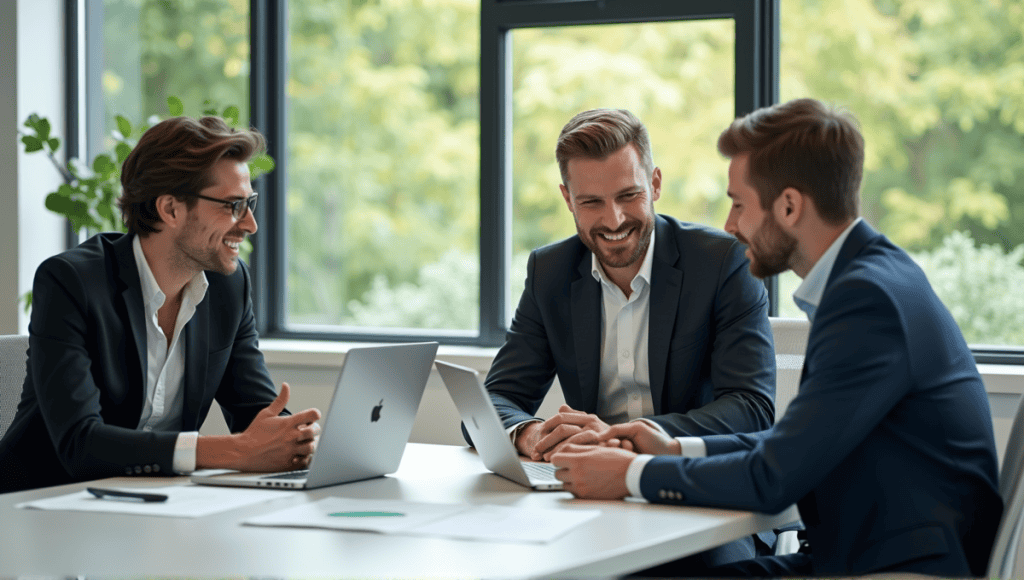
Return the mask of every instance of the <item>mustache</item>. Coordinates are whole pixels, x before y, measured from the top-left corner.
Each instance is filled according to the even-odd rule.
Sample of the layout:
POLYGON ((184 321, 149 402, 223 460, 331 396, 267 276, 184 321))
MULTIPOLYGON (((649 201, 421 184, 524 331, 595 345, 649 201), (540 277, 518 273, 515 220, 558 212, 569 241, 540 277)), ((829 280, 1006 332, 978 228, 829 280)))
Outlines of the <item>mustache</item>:
POLYGON ((642 229, 642 224, 638 221, 632 221, 624 224, 614 231, 606 227, 596 227, 591 229, 590 232, 592 236, 602 234, 617 235, 633 229, 642 229))

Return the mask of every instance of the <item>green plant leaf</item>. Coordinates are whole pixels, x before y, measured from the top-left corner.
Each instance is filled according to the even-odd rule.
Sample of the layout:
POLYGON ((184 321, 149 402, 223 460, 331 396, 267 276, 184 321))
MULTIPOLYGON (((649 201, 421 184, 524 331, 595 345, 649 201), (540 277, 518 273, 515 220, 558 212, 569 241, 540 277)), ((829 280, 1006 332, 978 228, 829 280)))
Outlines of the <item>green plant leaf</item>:
POLYGON ((24 310, 25 314, 29 314, 32 305, 32 301, 33 295, 31 289, 21 296, 21 301, 24 302, 24 310))
POLYGON ((43 144, 41 140, 37 137, 28 135, 24 135, 21 139, 25 146, 25 152, 29 153, 41 150, 43 149, 43 144))
POLYGON ((24 126, 29 128, 38 133, 37 125, 40 119, 39 114, 33 113, 28 116, 24 122, 24 126))
POLYGON ((251 179, 255 179, 274 170, 275 166, 275 163, 272 157, 265 153, 261 153, 253 157, 249 163, 250 175, 251 179))
POLYGON ((108 178, 117 168, 116 166, 109 156, 105 154, 100 154, 95 157, 92 168, 104 180, 108 178))
POLYGON ((37 135, 40 140, 44 141, 48 140, 51 128, 49 121, 45 118, 40 118, 36 126, 37 135))
POLYGON ((184 108, 181 100, 177 97, 173 96, 169 96, 167 99, 168 108, 170 116, 179 116, 183 114, 184 108))
POLYGON ((223 112, 222 117, 226 119, 231 126, 238 124, 239 121, 240 111, 238 107, 234 105, 232 105, 225 108, 223 112))
POLYGON ((132 147, 124 142, 119 143, 115 146, 115 150, 117 157, 117 161, 118 165, 122 165, 132 151, 132 147))
POLYGON ((125 139, 130 138, 132 131, 132 126, 130 122, 124 117, 120 115, 115 116, 118 129, 123 137, 125 139))
POLYGON ((47 143, 49 147, 51 153, 55 153, 59 149, 61 142, 59 138, 55 137, 52 137, 48 139, 47 143))
POLYGON ((57 193, 51 193, 46 198, 44 203, 47 209, 54 212, 65 216, 69 219, 78 218, 88 218, 88 205, 86 202, 61 195, 57 193))

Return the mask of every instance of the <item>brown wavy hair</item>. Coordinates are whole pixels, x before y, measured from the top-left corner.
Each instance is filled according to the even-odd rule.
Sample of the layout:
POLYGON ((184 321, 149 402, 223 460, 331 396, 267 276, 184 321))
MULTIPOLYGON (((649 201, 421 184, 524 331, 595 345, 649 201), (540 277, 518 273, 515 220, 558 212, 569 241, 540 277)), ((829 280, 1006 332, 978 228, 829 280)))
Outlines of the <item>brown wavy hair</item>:
POLYGON ((196 193, 211 185, 210 170, 221 158, 247 163, 253 156, 266 150, 265 138, 256 129, 240 130, 231 127, 220 117, 206 116, 197 120, 187 117, 174 117, 158 123, 145 132, 122 166, 121 179, 123 191, 117 202, 129 233, 144 237, 159 230, 160 218, 156 210, 156 199, 163 195, 170 194, 183 201, 191 208, 197 203, 196 193))
POLYGON ((759 194, 762 208, 768 210, 785 188, 791 187, 810 197, 822 219, 831 224, 838 225, 856 218, 859 213, 859 201, 864 159, 864 141, 854 117, 845 110, 828 106, 816 100, 804 98, 759 109, 734 121, 719 137, 718 150, 728 158, 749 153, 748 178, 759 194))
POLYGON ((649 179, 653 175, 654 167, 648 131, 641 121, 626 109, 594 109, 579 113, 564 126, 559 136, 555 152, 563 184, 568 187, 567 163, 572 159, 583 158, 602 160, 629 144, 634 145, 649 179))

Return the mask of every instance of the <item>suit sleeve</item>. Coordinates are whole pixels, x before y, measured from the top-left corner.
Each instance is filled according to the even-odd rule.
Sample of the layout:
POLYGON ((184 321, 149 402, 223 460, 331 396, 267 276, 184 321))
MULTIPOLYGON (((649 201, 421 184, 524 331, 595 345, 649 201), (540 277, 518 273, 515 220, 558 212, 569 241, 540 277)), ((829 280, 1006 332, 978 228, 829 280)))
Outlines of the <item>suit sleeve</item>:
POLYGON ((537 279, 535 253, 531 253, 528 262, 525 288, 506 337, 506 341, 495 357, 485 382, 486 387, 506 429, 517 423, 533 418, 549 389, 555 376, 555 365, 543 319, 537 303, 535 288, 537 279))
POLYGON ((777 425, 765 432, 748 435, 727 435, 705 438, 710 456, 703 458, 655 457, 645 468, 640 479, 643 496, 652 501, 700 505, 778 513, 805 495, 854 450, 896 405, 912 385, 904 328, 898 310, 881 289, 866 280, 853 280, 838 284, 819 308, 805 364, 807 371, 798 393, 777 425), (659 499, 658 490, 667 488, 677 491, 681 500, 659 499))
MULTIPOLYGON (((244 431, 260 411, 266 407, 276 398, 277 394, 272 380, 267 369, 263 355, 258 346, 258 335, 255 325, 254 311, 251 296, 251 278, 245 263, 238 261, 244 282, 241 296, 228 297, 233 304, 241 301, 242 313, 232 347, 228 364, 217 390, 216 400, 220 406, 229 430, 233 433, 244 431)), ((286 415, 291 414, 286 410, 281 414, 286 415)))
MULTIPOLYGON (((768 297, 763 283, 749 274, 748 262, 739 243, 732 242, 717 278, 717 288, 711 320, 713 325, 710 373, 712 400, 704 405, 684 413, 673 413, 649 417, 674 437, 761 431, 772 426, 775 414, 774 406, 776 371, 773 337, 768 317, 768 297)), ((666 385, 671 388, 680 386, 666 385)))
POLYGON ((106 424, 101 413, 103 404, 117 405, 125 393, 102 393, 90 370, 92 365, 123 366, 125 362, 115 360, 124 350, 109 349, 109 360, 93 361, 90 357, 91 336, 87 321, 89 291, 77 270, 61 257, 46 260, 38 269, 33 284, 34 307, 31 314, 29 372, 41 415, 60 462, 73 478, 82 480, 125 475, 125 467, 145 465, 158 473, 171 475, 176 432, 141 432, 135 428, 106 424))

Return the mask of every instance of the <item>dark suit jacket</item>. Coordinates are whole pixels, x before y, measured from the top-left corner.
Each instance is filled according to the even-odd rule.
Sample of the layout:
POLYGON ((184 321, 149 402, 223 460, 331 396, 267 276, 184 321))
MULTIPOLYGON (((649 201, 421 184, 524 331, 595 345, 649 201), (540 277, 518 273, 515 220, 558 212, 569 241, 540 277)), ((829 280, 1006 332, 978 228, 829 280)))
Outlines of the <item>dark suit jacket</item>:
POLYGON ((811 544, 814 575, 839 576, 898 570, 945 576, 983 576, 1003 506, 998 493, 997 465, 989 403, 973 358, 953 318, 933 292, 924 274, 908 255, 862 221, 851 231, 836 261, 810 329, 803 376, 797 395, 773 429, 758 434, 706 437, 708 458, 655 457, 644 469, 641 480, 642 494, 652 501, 778 512, 797 501, 811 544))
MULTIPOLYGON (((173 475, 172 458, 177 432, 144 432, 136 429, 142 413, 147 362, 145 316, 140 277, 132 250, 132 235, 100 234, 71 250, 48 259, 37 269, 33 289, 34 302, 29 329, 28 374, 15 418, 0 443, 0 493, 119 475, 148 474, 173 475)), ((208 292, 183 332, 185 355, 185 403, 181 431, 196 431, 216 398, 233 433, 244 429, 277 395, 258 346, 250 294, 251 284, 246 266, 242 262, 231 276, 207 272, 208 292)))
MULTIPOLYGON (((722 231, 657 215, 650 295, 649 354, 650 381, 655 413, 651 418, 674 436, 756 431, 770 427, 774 420, 775 361, 772 335, 767 315, 768 305, 766 287, 749 274, 743 246, 722 231)), ((506 427, 533 417, 557 374, 567 405, 592 414, 597 408, 601 358, 602 312, 602 289, 591 273, 591 253, 575 235, 563 241, 535 250, 529 257, 526 285, 503 347, 498 352, 485 383, 506 427)))

